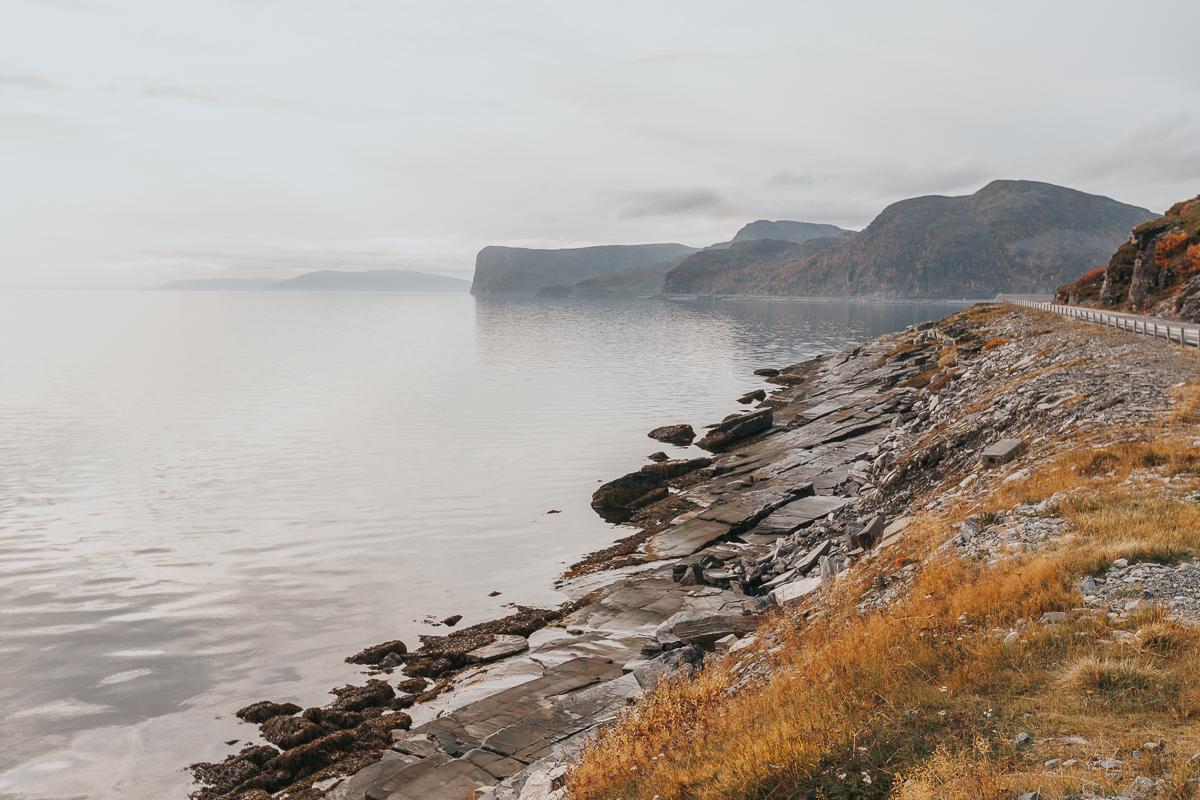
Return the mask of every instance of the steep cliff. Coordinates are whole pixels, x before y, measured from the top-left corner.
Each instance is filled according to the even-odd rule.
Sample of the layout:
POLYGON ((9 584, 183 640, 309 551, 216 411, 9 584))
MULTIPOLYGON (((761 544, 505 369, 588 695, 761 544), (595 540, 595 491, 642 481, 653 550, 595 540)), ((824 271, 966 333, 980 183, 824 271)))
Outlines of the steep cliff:
POLYGON ((583 280, 673 261, 693 252, 695 248, 672 244, 615 245, 562 249, 536 249, 495 246, 484 247, 477 256, 471 292, 476 295, 509 294, 533 295, 548 287, 569 287, 583 280))
POLYGON ((909 199, 889 205, 866 229, 857 235, 818 239, 786 246, 701 252, 685 258, 666 278, 665 291, 676 294, 721 294, 923 298, 989 297, 1001 292, 1044 292, 1102 260, 1125 238, 1130 228, 1152 217, 1151 211, 1044 182, 996 180, 972 195, 956 197, 930 196, 909 199))
POLYGON ((1120 246, 1108 261, 1107 266, 1093 269, 1077 281, 1058 290, 1057 298, 1060 302, 1132 311, 1192 322, 1200 321, 1200 195, 1193 199, 1175 204, 1162 216, 1137 226, 1124 244, 1120 246))

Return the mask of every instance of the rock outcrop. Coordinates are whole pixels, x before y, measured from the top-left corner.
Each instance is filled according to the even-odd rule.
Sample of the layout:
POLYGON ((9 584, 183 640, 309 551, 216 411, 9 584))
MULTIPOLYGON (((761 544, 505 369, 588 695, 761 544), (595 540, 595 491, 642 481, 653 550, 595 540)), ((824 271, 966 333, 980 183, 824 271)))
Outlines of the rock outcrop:
POLYGON ((1193 322, 1200 322, 1200 196, 1174 205, 1164 215, 1139 225, 1109 259, 1106 267, 1093 269, 1075 282, 1060 288, 1055 296, 1059 302, 1075 305, 1086 305, 1148 314, 1154 316, 1193 322))
POLYGON ((695 432, 690 424, 672 424, 659 427, 652 430, 647 434, 648 437, 662 442, 682 446, 690 445, 695 438, 695 432))
POLYGON ((666 482, 710 465, 711 459, 703 458, 657 461, 602 485, 592 494, 591 507, 608 522, 622 522, 630 518, 637 509, 650 503, 664 498, 668 492, 666 482))
POLYGON ((584 280, 675 261, 696 250, 681 244, 614 245, 561 249, 537 249, 496 246, 485 247, 477 255, 471 293, 478 296, 493 295, 534 295, 550 287, 560 287, 560 293, 570 294, 572 285, 584 280))
POLYGON ((966 197, 927 196, 900 201, 886 208, 867 228, 857 235, 815 239, 797 244, 770 240, 736 243, 724 250, 710 249, 686 257, 666 277, 664 289, 667 294, 701 295, 716 294, 864 297, 885 298, 981 298, 1003 293, 1045 292, 1103 260, 1124 240, 1132 227, 1153 217, 1152 212, 1103 197, 1040 182, 997 180, 966 197))

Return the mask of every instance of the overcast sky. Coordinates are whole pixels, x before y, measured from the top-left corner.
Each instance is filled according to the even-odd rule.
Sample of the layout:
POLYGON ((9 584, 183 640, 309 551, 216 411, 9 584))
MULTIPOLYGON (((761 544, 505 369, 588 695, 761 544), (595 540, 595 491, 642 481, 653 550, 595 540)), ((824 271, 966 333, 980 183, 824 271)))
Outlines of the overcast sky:
POLYGON ((543 246, 670 241, 701 245, 729 238, 742 223, 758 218, 786 218, 862 227, 888 202, 924 193, 969 193, 994 177, 1045 179, 1159 210, 1200 190, 1200 2, 1051 2, 752 2, 570 0, 377 2, 0 0, 0 286, 141 286, 179 277, 288 275, 310 268, 411 268, 470 276, 475 251, 490 242, 543 246))

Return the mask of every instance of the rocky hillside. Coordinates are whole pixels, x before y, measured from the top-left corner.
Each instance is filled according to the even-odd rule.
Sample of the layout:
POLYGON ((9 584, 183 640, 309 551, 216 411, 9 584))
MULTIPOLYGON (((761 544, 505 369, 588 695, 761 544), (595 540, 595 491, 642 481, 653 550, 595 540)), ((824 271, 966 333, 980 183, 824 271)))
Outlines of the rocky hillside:
POLYGON ((1172 206, 1164 215, 1136 227, 1126 242, 1120 246, 1108 261, 1107 266, 1094 268, 1077 281, 1058 290, 1057 299, 1061 302, 1124 310, 1193 322, 1200 321, 1200 196, 1172 206))
POLYGON ((856 232, 829 224, 782 220, 775 221, 767 220, 758 220, 741 227, 730 243, 768 239, 798 243, 819 238, 849 236, 856 232))
POLYGON ((673 261, 695 251, 692 247, 672 243, 666 244, 616 245, 561 249, 536 249, 499 246, 487 246, 478 253, 471 293, 477 295, 533 295, 548 287, 563 287, 569 294, 569 287, 582 280, 673 261))
POLYGON ((1151 211, 1044 182, 998 180, 965 197, 928 196, 904 200, 887 207, 862 233, 848 237, 816 239, 784 249, 776 246, 749 250, 734 245, 725 251, 704 251, 686 258, 666 276, 665 289, 668 294, 715 294, 921 298, 958 298, 989 297, 999 293, 1045 292, 1101 261, 1127 237, 1129 229, 1153 217, 1151 211))

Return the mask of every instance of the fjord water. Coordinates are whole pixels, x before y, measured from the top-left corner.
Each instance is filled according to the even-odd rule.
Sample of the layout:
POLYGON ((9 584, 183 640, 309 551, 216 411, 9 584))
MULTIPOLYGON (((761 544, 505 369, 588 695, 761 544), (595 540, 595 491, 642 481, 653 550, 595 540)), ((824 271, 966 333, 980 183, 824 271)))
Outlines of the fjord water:
POLYGON ((159 798, 186 795, 188 761, 220 758, 254 735, 231 711, 260 698, 322 705, 328 689, 360 677, 342 658, 369 643, 445 631, 422 620, 462 613, 464 625, 505 613, 505 603, 557 604, 553 580, 565 564, 621 535, 594 515, 587 504, 595 484, 635 468, 659 445, 644 434, 661 423, 715 421, 736 407, 733 397, 761 385, 751 369, 788 363, 950 312, 956 305, 819 302, 725 302, 478 300, 464 296, 129 292, 0 294, 0 745, 0 798, 159 798))

